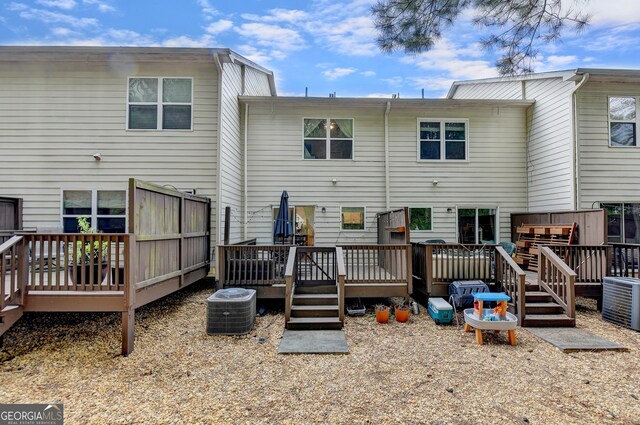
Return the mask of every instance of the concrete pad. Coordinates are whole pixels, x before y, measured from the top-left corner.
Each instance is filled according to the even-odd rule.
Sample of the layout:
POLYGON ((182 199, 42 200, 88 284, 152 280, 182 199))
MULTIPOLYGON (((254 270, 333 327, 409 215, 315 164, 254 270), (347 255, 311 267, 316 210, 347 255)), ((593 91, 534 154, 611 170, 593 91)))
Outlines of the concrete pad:
POLYGON ((281 354, 348 354, 349 350, 344 332, 339 330, 285 330, 284 334, 280 342, 278 353, 281 354))
POLYGON ((617 343, 597 336, 586 330, 577 328, 530 328, 528 326, 525 330, 529 331, 547 342, 555 346, 564 352, 591 351, 628 351, 628 348, 624 347, 617 343))

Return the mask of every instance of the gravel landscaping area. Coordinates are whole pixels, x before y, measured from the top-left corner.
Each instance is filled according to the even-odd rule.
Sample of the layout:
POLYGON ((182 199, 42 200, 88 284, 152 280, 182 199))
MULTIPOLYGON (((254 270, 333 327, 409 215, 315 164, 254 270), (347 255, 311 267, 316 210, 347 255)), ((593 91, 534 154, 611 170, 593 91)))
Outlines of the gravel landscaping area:
POLYGON ((358 424, 362 423, 443 424, 494 424, 640 423, 640 334, 603 322, 592 301, 579 299, 577 326, 630 348, 628 352, 584 352, 565 354, 523 329, 517 329, 518 346, 508 346, 505 335, 487 335, 483 346, 476 345, 474 335, 452 326, 437 326, 423 309, 407 323, 377 324, 370 309, 365 317, 347 317, 344 329, 351 352, 347 355, 277 355, 277 348, 284 329, 284 313, 272 309, 257 321, 252 332, 245 336, 208 336, 205 332, 205 301, 213 290, 202 283, 137 310, 135 350, 128 358, 120 356, 120 316, 113 314, 27 314, 5 335, 0 361, 0 400, 4 403, 64 403, 65 424, 169 423, 201 424, 358 424))

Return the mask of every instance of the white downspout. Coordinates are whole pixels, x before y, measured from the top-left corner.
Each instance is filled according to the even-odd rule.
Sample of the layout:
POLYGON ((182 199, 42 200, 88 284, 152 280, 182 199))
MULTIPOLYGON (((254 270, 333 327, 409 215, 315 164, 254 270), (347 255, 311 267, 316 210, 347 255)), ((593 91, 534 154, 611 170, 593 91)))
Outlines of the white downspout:
POLYGON ((580 203, 579 160, 578 131, 578 124, 576 92, 589 80, 589 73, 584 73, 581 81, 575 86, 571 92, 572 110, 572 116, 573 126, 572 130, 573 134, 573 139, 572 139, 574 151, 573 154, 573 177, 574 181, 573 187, 574 193, 573 206, 574 210, 579 210, 580 203))
POLYGON ((222 123, 222 79, 223 69, 217 52, 214 56, 214 60, 219 73, 218 78, 218 109, 217 141, 217 203, 216 208, 217 212, 216 237, 219 245, 222 243, 220 227, 221 220, 222 202, 222 180, 221 159, 222 139, 221 135, 222 123))
POLYGON ((386 210, 389 211, 391 207, 390 206, 390 175, 389 152, 389 139, 388 118, 391 107, 391 102, 387 102, 385 111, 384 120, 384 143, 385 165, 385 202, 386 210))
POLYGON ((249 107, 248 103, 245 103, 244 126, 244 168, 243 172, 244 176, 244 181, 243 220, 244 225, 243 230, 243 239, 246 240, 248 239, 248 175, 248 119, 249 107))

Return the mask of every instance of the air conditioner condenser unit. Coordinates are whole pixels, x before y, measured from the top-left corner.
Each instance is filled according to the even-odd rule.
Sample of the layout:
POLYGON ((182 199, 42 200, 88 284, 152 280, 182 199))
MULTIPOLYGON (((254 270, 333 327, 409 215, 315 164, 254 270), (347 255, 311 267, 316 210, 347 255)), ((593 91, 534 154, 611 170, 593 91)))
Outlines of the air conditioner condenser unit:
POLYGON ((638 331, 640 331, 640 279, 619 277, 605 277, 603 283, 603 295, 602 318, 606 321, 638 331))

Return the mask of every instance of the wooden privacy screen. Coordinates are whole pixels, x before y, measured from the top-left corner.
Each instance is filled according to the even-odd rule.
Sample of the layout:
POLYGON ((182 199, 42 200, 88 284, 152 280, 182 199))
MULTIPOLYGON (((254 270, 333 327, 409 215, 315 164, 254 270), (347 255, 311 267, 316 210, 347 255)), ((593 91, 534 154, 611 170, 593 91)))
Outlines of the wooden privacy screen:
POLYGON ((410 244, 410 240, 408 208, 404 208, 396 210, 384 212, 377 215, 377 243, 381 245, 388 244, 410 244))
MULTIPOLYGON (((133 265, 132 276, 137 291, 165 282, 171 281, 179 287, 189 284, 203 277, 208 273, 210 261, 210 200, 139 180, 129 179, 129 232, 136 235, 136 242, 134 247, 137 264, 133 265)), ((136 306, 142 305, 142 301, 136 300, 136 306)))

